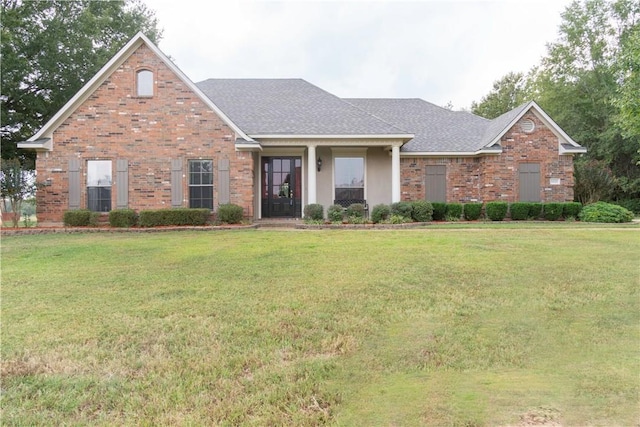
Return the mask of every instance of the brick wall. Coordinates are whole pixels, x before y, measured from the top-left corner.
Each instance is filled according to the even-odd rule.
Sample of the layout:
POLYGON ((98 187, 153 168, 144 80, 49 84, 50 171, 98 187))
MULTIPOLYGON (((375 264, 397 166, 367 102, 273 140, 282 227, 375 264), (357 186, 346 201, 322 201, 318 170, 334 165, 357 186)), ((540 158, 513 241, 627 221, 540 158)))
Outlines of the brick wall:
POLYGON ((148 48, 143 44, 53 133, 53 153, 38 153, 36 166, 39 182, 50 179, 51 185, 40 190, 37 195, 38 220, 42 223, 58 223, 62 221, 63 212, 69 208, 68 163, 70 158, 81 159, 81 207, 86 207, 86 160, 113 160, 112 208, 116 208, 116 193, 121 190, 116 180, 116 159, 128 159, 128 187, 129 207, 136 210, 166 208, 171 207, 171 159, 182 159, 184 176, 182 182, 184 199, 183 206, 188 206, 188 189, 187 160, 192 159, 212 159, 214 166, 214 206, 218 204, 217 173, 217 159, 230 159, 231 179, 230 185, 231 201, 243 207, 247 216, 253 216, 253 160, 251 154, 235 152, 235 133, 211 110, 148 48), (154 97, 136 97, 136 72, 144 68, 154 72, 154 97))
POLYGON ((402 200, 417 200, 425 198, 425 165, 445 165, 447 177, 447 202, 495 201, 500 200, 511 202, 518 201, 519 189, 518 177, 520 163, 540 163, 540 198, 542 202, 560 201, 573 201, 573 157, 569 155, 559 155, 558 139, 531 110, 523 116, 501 139, 502 154, 471 158, 449 158, 401 157, 402 200), (535 127, 534 132, 526 133, 521 130, 520 123, 524 120, 534 121, 535 127), (551 184, 552 179, 559 180, 559 184, 551 184))

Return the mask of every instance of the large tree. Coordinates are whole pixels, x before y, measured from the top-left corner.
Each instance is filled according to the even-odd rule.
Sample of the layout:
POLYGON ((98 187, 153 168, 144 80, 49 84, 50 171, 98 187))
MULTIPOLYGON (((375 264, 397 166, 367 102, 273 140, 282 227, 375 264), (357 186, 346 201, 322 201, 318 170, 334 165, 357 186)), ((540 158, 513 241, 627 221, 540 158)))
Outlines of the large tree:
POLYGON ((525 102, 527 97, 526 86, 527 82, 525 76, 521 73, 510 72, 498 80, 494 82, 492 91, 481 99, 477 104, 474 100, 471 106, 471 111, 475 114, 490 119, 495 118, 525 102))
POLYGON ((19 153, 15 144, 30 137, 48 120, 132 37, 140 30, 156 43, 161 35, 154 13, 138 0, 94 1, 88 0, 57 0, 43 1, 1 0, 2 12, 1 47, 2 70, 1 79, 1 117, 2 159, 20 157, 28 166, 33 167, 32 157, 27 153, 19 153))

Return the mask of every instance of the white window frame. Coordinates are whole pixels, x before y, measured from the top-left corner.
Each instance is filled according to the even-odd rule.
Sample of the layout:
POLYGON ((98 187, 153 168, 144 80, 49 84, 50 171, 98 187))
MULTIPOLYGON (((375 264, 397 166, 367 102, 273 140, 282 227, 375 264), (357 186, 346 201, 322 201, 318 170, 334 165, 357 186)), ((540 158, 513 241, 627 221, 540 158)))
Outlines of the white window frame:
POLYGON ((154 74, 152 70, 146 69, 141 69, 136 72, 136 97, 154 97, 154 74))

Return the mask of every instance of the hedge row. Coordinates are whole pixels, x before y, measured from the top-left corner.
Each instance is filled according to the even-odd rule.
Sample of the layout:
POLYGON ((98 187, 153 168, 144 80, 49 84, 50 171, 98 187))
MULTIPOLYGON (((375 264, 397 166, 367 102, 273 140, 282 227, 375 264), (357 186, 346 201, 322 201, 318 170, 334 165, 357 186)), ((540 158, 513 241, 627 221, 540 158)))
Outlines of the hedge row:
POLYGON ((433 202, 433 220, 438 221, 448 220, 449 221, 456 221, 462 218, 466 220, 474 220, 481 219, 484 207, 484 218, 494 221, 501 221, 508 217, 513 220, 543 219, 552 221, 560 219, 577 219, 582 208, 581 204, 577 202, 566 202, 562 203, 558 202, 541 203, 529 202, 518 202, 510 203, 497 201, 484 204, 480 203, 455 203, 433 202))
MULTIPOLYGON (((139 214, 130 209, 117 209, 109 212, 109 225, 113 227, 132 227, 136 226, 145 227, 170 226, 199 226, 206 225, 209 221, 211 214, 210 209, 190 208, 170 208, 172 209, 142 210, 139 214)), ((63 218, 64 226, 98 226, 98 219, 101 214, 84 209, 65 211, 63 218)), ((234 204, 224 204, 219 206, 217 214, 217 220, 223 223, 232 224, 239 224, 243 218, 243 208, 234 204)))

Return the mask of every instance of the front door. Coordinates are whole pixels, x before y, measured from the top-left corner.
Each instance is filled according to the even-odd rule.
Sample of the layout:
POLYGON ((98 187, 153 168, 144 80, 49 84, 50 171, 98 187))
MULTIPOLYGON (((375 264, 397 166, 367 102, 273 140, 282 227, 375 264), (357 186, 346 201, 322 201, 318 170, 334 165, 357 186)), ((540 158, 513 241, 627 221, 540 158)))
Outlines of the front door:
POLYGON ((301 217, 302 194, 301 187, 301 157, 263 157, 261 162, 262 184, 262 218, 281 217, 297 218, 301 217))

